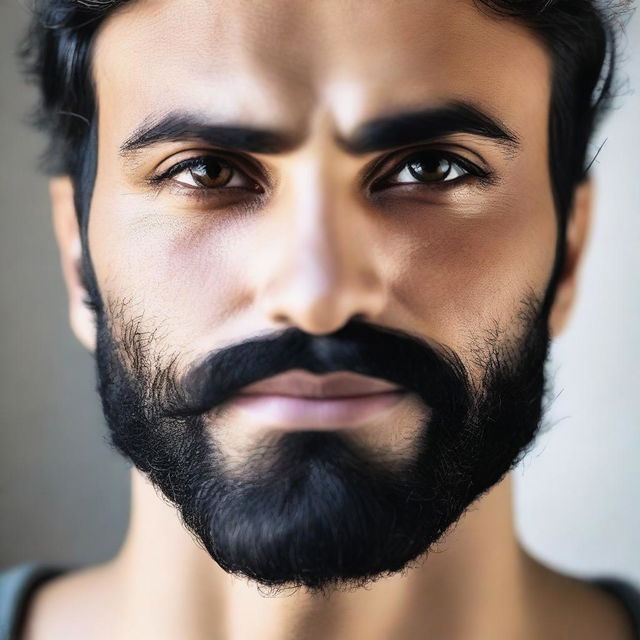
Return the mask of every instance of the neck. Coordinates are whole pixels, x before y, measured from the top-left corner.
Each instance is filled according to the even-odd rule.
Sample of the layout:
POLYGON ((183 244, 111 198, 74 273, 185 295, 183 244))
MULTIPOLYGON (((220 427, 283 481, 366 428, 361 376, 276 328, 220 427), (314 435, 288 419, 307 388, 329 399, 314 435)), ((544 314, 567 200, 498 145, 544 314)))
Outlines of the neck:
POLYGON ((526 622, 525 604, 529 598, 526 578, 531 569, 528 559, 516 540, 512 519, 512 481, 510 473, 474 504, 424 562, 400 575, 380 579, 369 588, 334 592, 326 597, 298 592, 266 598, 252 582, 227 575, 194 540, 181 523, 176 510, 158 494, 151 484, 134 468, 132 474, 131 524, 123 546, 108 568, 119 595, 119 620, 126 621, 126 629, 114 630, 114 637, 139 637, 232 640, 255 638, 262 640, 303 637, 313 640, 336 638, 340 640, 429 637, 465 638, 522 638, 526 622), (500 633, 495 630, 499 619, 500 633))

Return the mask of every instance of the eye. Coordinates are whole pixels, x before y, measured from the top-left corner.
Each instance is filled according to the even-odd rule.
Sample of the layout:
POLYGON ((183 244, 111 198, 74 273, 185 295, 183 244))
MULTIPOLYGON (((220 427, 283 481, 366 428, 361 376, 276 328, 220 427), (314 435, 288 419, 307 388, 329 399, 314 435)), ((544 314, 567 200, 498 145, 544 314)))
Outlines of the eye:
POLYGON ((453 154, 436 150, 425 150, 413 154, 407 158, 385 177, 376 183, 375 189, 392 185, 413 184, 436 184, 456 182, 467 176, 486 177, 486 172, 469 162, 453 154))
POLYGON ((423 154, 422 157, 417 158, 405 163, 403 170, 398 175, 397 182, 411 182, 415 180, 423 182, 433 182, 450 181, 460 177, 466 175, 466 171, 446 157, 440 157, 434 154, 423 154))
POLYGON ((171 181, 183 187, 194 189, 204 189, 241 188, 253 191, 262 191, 260 185, 250 178, 245 173, 223 158, 214 156, 203 156, 186 159, 177 163, 160 175, 151 178, 151 182, 156 184, 171 181))

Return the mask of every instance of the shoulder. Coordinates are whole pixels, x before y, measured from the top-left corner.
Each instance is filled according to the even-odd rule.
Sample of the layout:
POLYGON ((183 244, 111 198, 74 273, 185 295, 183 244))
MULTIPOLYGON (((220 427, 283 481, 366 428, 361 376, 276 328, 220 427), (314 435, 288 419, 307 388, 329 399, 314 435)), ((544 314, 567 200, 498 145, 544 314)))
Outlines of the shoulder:
POLYGON ((25 613, 22 640, 39 640, 45 638, 62 638, 66 640, 85 639, 89 637, 101 638, 108 627, 107 621, 108 612, 113 594, 109 586, 109 570, 107 566, 96 565, 67 572, 63 575, 59 575, 43 584, 34 594, 25 613))
POLYGON ((613 598, 617 600, 627 615, 635 631, 634 640, 640 640, 640 585, 634 584, 617 576, 600 576, 589 581, 594 585, 602 590, 613 598))
POLYGON ((67 569, 33 562, 11 566, 0 573, 0 640, 9 640, 15 637, 23 623, 28 603, 36 589, 45 582, 54 578, 64 573, 67 569))
POLYGON ((546 569, 543 581, 537 581, 537 596, 541 611, 545 612, 543 624, 548 630, 553 629, 553 634, 546 633, 546 637, 578 637, 584 640, 598 640, 604 638, 612 640, 640 640, 640 593, 634 585, 620 578, 604 577, 580 578, 546 569))

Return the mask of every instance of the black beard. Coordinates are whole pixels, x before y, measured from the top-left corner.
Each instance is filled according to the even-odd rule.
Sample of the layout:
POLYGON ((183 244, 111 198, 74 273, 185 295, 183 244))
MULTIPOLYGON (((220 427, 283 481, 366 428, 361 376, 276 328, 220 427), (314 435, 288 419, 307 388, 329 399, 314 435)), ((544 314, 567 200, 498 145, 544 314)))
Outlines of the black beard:
POLYGON ((522 303, 516 323, 523 329, 519 338, 508 338, 498 325, 477 340, 472 359, 484 374, 480 384, 474 384, 462 360, 450 349, 401 332, 354 321, 333 334, 315 337, 292 327, 270 338, 253 339, 212 353, 178 377, 175 357, 162 366, 152 354, 160 352, 152 334, 126 316, 126 304, 97 315, 98 342, 96 354, 100 394, 113 446, 149 478, 178 509, 196 540, 227 573, 248 577, 274 592, 283 587, 304 587, 316 591, 361 585, 408 568, 428 552, 470 505, 514 467, 532 443, 540 424, 545 387, 544 367, 549 346, 548 313, 531 292, 522 303), (215 417, 221 406, 244 386, 296 367, 319 374, 342 370, 382 378, 416 393, 431 410, 415 439, 413 456, 405 461, 375 455, 338 431, 285 433, 247 455, 246 471, 229 474, 222 449, 215 443, 215 417))

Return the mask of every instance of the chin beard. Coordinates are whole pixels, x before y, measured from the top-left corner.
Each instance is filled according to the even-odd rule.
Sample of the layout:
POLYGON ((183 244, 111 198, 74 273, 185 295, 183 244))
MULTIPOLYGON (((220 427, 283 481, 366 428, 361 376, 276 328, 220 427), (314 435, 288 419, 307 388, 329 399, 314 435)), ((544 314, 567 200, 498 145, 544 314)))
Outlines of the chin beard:
POLYGON ((497 327, 473 346, 473 363, 483 378, 475 386, 462 360, 450 349, 407 334, 355 322, 328 336, 312 336, 292 328, 271 339, 252 340, 211 354, 180 377, 176 370, 177 356, 164 366, 154 354, 161 351, 141 325, 141 318, 127 319, 125 303, 110 304, 118 313, 98 313, 97 367, 99 390, 113 446, 149 478, 175 506, 195 540, 228 573, 249 578, 268 590, 303 587, 315 591, 356 587, 409 568, 426 555, 468 507, 516 465, 531 444, 540 425, 545 388, 544 369, 549 344, 548 315, 532 293, 523 302, 518 316, 522 329, 519 339, 509 338, 497 327), (318 373, 346 370, 389 380, 417 394, 431 410, 414 439, 411 457, 392 459, 382 451, 373 452, 339 431, 285 433, 268 438, 248 454, 239 472, 230 474, 222 442, 217 442, 215 420, 223 402, 248 384, 294 367, 318 373))

